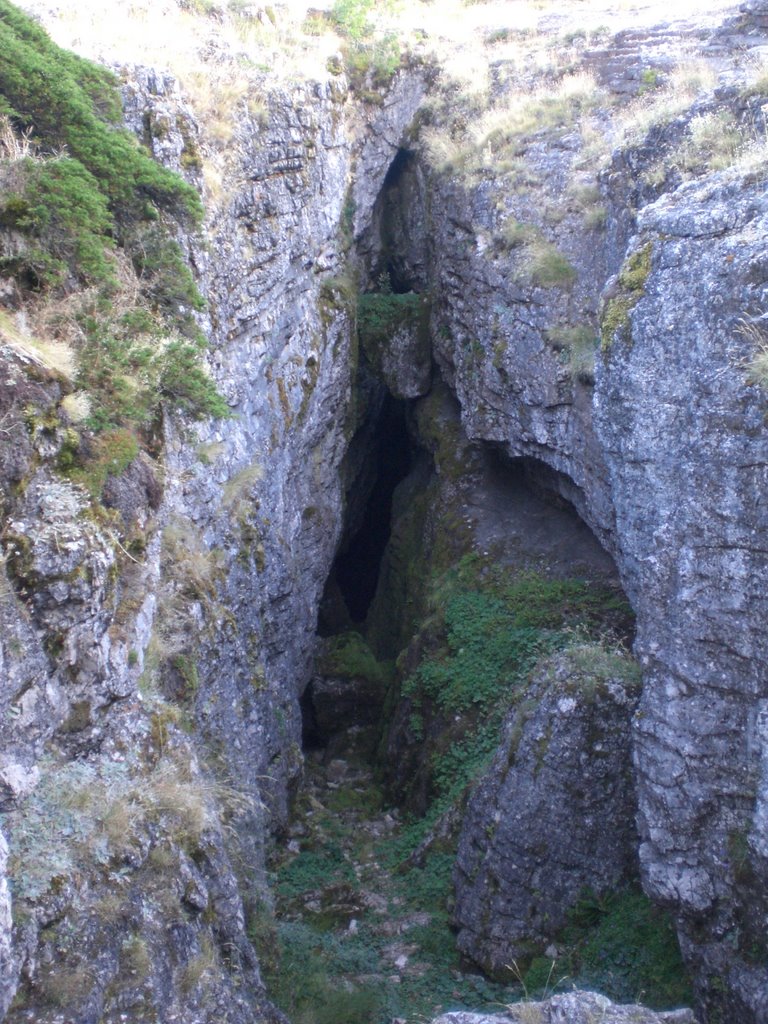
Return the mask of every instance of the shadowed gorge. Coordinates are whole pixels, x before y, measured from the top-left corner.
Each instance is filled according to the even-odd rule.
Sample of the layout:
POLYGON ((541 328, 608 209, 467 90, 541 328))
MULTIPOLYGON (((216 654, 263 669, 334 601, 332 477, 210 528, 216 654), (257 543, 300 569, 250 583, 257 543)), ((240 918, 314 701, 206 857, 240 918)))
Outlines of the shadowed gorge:
POLYGON ((358 624, 364 622, 378 583, 380 566, 390 534, 393 496, 396 487, 408 474, 413 460, 412 443, 407 426, 405 403, 386 396, 376 421, 373 437, 368 443, 370 450, 365 457, 367 465, 361 472, 362 477, 370 479, 368 497, 364 500, 360 520, 351 536, 345 536, 331 571, 331 587, 337 587, 352 622, 358 624))
POLYGON ((0 1019, 6 1024, 674 1024, 768 1024, 768 505, 768 194, 768 0, 517 0, 250 4, 237 0, 112 0, 108 19, 64 0, 0 0, 0 1019))

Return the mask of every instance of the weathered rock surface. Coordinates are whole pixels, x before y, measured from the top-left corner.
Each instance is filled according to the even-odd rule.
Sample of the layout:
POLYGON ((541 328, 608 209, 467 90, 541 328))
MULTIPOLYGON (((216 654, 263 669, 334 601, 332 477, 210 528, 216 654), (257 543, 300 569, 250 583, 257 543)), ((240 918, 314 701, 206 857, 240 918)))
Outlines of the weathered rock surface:
POLYGON ((640 799, 641 859, 647 884, 654 897, 678 909, 688 955, 698 962, 703 991, 723 974, 740 994, 730 1013, 765 1018, 768 997, 764 968, 751 959, 765 925, 760 880, 766 874, 765 852, 755 811, 762 799, 760 716, 766 693, 765 573, 768 568, 768 516, 759 497, 768 485, 768 437, 765 392, 749 383, 745 367, 755 344, 739 330, 740 321, 765 311, 768 295, 763 243, 768 215, 763 189, 736 175, 682 188, 642 211, 634 247, 650 246, 650 272, 624 338, 616 337, 597 376, 597 425, 609 465, 622 572, 638 613, 637 651, 644 666, 644 689, 635 731, 635 759, 640 799), (744 883, 750 874, 756 887, 744 883))
POLYGON ((545 1002, 533 1002, 510 1006, 505 1014, 499 1015, 487 1015, 463 1012, 447 1013, 433 1020, 432 1024, 595 1024, 598 1020, 602 1024, 694 1024, 694 1014, 687 1009, 664 1012, 655 1012, 638 1005, 629 1006, 616 1004, 601 995, 589 992, 576 992, 555 996, 545 1002))
MULTIPOLYGON (((3 535, 3 581, 7 564, 13 573, 0 595, 0 652, 7 714, 1 794, 5 808, 35 808, 34 784, 49 785, 51 766, 35 775, 44 744, 57 737, 56 755, 110 762, 111 744, 149 735, 162 752, 179 742, 178 721, 186 712, 225 786, 236 779, 237 798, 227 815, 250 905, 244 910, 218 821, 191 860, 175 840, 152 861, 149 836, 141 835, 141 853, 126 867, 136 948, 171 969, 138 978, 129 997, 120 953, 125 931, 87 922, 92 907, 81 886, 98 902, 104 896, 100 864, 78 864, 79 874, 64 882, 53 912, 46 891, 32 894, 27 924, 15 939, 12 966, 3 965, 3 1003, 11 1002, 21 975, 24 991, 14 1019, 103 1019, 155 1005, 167 1020, 270 1020, 244 915, 264 895, 263 850, 268 831, 285 823, 290 785, 301 769, 299 695, 309 680, 319 599, 340 534, 344 494, 339 469, 347 444, 352 328, 343 293, 329 277, 342 271, 346 254, 341 215, 356 157, 368 169, 359 186, 376 192, 425 88, 419 77, 399 77, 388 104, 357 110, 340 80, 271 91, 266 115, 239 117, 230 168, 233 186, 210 226, 208 247, 181 238, 208 294, 212 365, 234 417, 194 428, 180 422, 166 424, 163 500, 143 466, 107 482, 104 499, 116 518, 92 518, 86 492, 60 479, 53 469, 66 437, 56 426, 28 434, 20 401, 2 423, 3 495, 8 526, 3 535), (155 873, 195 918, 164 939, 173 910, 155 907, 155 873), (60 929, 82 931, 81 947, 70 953, 55 946, 60 929), (142 540, 139 559, 124 551, 127 533, 142 540), (39 929, 56 920, 49 943, 38 947, 39 929), (136 702, 141 673, 148 703, 136 702)), ((199 178, 199 134, 171 76, 132 66, 123 70, 127 121, 161 161, 199 178)), ((29 408, 55 410, 59 396, 27 386, 29 408)), ((132 768, 151 787, 151 764, 135 763, 132 768)), ((363 226, 372 206, 362 198, 357 217, 363 226)))
MULTIPOLYGON (((181 743, 161 693, 183 694, 196 737, 250 800, 234 815, 242 856, 257 890, 265 833, 285 823, 291 786, 301 769, 299 695, 310 677, 318 603, 341 532, 345 498, 342 473, 352 422, 353 319, 343 273, 352 235, 372 275, 386 270, 400 287, 433 292, 432 335, 436 362, 459 402, 466 436, 535 462, 615 557, 637 615, 644 690, 634 728, 642 871, 648 891, 674 911, 709 1019, 768 1022, 765 944, 768 882, 768 784, 766 602, 768 443, 765 396, 746 373, 768 309, 768 206, 759 177, 723 175, 681 186, 678 174, 653 187, 641 180, 653 153, 632 150, 600 182, 610 230, 588 227, 566 191, 581 141, 569 130, 530 147, 542 181, 534 198, 486 178, 469 187, 408 157, 397 181, 387 174, 400 148, 415 146, 409 128, 426 92, 423 74, 400 74, 381 106, 351 103, 343 79, 266 89, 265 112, 238 111, 224 197, 211 221, 208 249, 183 239, 207 293, 212 370, 233 411, 232 419, 195 426, 167 424, 163 504, 146 463, 107 487, 115 519, 92 521, 85 493, 53 472, 64 439, 54 427, 26 422, 24 408, 56 409, 61 384, 34 384, 3 349, 0 463, 4 518, 0 588, 0 671, 3 715, 2 808, 16 813, 31 805, 52 769, 40 762, 44 746, 56 737, 56 758, 111 759, 118 735, 181 743), (574 371, 553 339, 561 329, 579 327, 596 337, 602 288, 610 301, 631 234, 631 252, 648 254, 648 275, 596 370, 574 371), (507 220, 528 220, 572 262, 576 274, 561 288, 532 281, 522 250, 498 244, 507 220), (151 670, 159 648, 165 653, 151 709, 136 699, 139 675, 151 670), (132 524, 148 541, 137 561, 120 550, 132 524)), ((525 889, 509 894, 520 866, 501 865, 516 842, 529 879, 540 865, 526 820, 561 836, 566 824, 543 785, 561 788, 585 764, 596 786, 626 781, 626 747, 604 740, 614 775, 607 781, 584 732, 607 725, 560 703, 553 690, 522 728, 516 762, 502 777, 502 755, 472 804, 463 848, 458 912, 480 960, 497 963, 505 937, 477 926, 487 873, 501 882, 492 913, 546 936, 525 889), (504 812, 481 867, 476 832, 504 812), (526 790, 510 789, 518 771, 526 790)), ((130 924, 159 957, 174 949, 172 976, 154 976, 147 1002, 188 1020, 255 1019, 238 994, 239 974, 219 962, 208 1007, 181 976, 208 945, 237 950, 255 1007, 263 998, 220 828, 196 861, 173 847, 171 873, 195 923, 180 915, 173 935, 139 881, 130 924), (212 906, 213 924, 197 921, 212 906)), ((199 133, 169 76, 132 67, 124 72, 127 119, 160 159, 199 180, 199 133)), ((63 883, 18 932, 11 969, 0 944, 1 1005, 10 1002, 21 971, 33 988, 59 954, 40 929, 62 920, 75 927, 83 885, 106 897, 101 865, 63 883)), ((579 864, 549 861, 562 886, 555 911, 571 898, 570 881, 595 868, 593 843, 608 842, 596 883, 609 884, 626 861, 631 799, 622 789, 622 844, 613 845, 585 791, 579 864)), ((428 357, 413 334, 402 335, 385 354, 384 372, 394 393, 411 398, 427 390, 428 357)), ((118 938, 111 933, 77 1019, 139 1012, 141 993, 104 1001, 118 970, 118 938)), ((633 91, 656 43, 666 66, 670 37, 651 32, 624 39, 630 70, 597 52, 592 63, 616 92, 633 91)), ((761 43, 767 5, 751 2, 710 40, 712 53, 761 43)), ((149 857, 148 829, 119 875, 132 885, 149 857)), ((562 996, 542 1020, 582 1020, 575 996, 562 996)), ((16 1010, 18 1020, 53 1020, 70 1011, 33 1006, 16 1010)), ((83 948, 96 954, 104 934, 94 927, 83 948)), ((0 885, 0 923, 7 922, 8 892, 0 885)), ((583 1013, 615 1012, 594 1000, 583 1013)))
POLYGON ((571 649, 541 665, 504 727, 505 737, 486 773, 470 797, 462 823, 455 873, 457 898, 454 914, 460 950, 494 974, 506 971, 510 964, 546 945, 565 925, 568 913, 586 889, 598 894, 613 891, 636 873, 635 795, 631 769, 630 724, 639 694, 639 671, 630 658, 592 644, 571 649))

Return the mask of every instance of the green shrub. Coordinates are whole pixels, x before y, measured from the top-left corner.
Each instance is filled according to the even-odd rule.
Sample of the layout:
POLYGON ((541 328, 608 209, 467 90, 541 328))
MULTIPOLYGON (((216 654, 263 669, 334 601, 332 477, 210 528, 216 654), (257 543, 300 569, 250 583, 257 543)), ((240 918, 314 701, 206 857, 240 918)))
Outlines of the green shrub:
POLYGON ((401 327, 417 327, 421 322, 424 309, 423 296, 413 293, 399 294, 378 292, 359 295, 358 303, 358 331, 361 342, 365 346, 377 347, 389 340, 401 327))
POLYGON ((103 282, 112 280, 112 267, 105 253, 114 245, 110 234, 113 224, 106 197, 101 193, 93 176, 76 160, 63 158, 41 162, 27 157, 13 168, 22 192, 10 195, 0 207, 0 222, 29 236, 37 244, 21 259, 44 286, 61 282, 72 267, 88 281, 103 282))
POLYGON ((95 401, 87 423, 94 431, 112 429, 118 426, 146 427, 152 424, 164 399, 172 407, 195 418, 206 416, 226 417, 230 410, 217 390, 213 381, 200 364, 201 344, 181 338, 164 336, 163 325, 148 310, 137 307, 116 320, 111 319, 106 309, 97 302, 80 317, 84 336, 81 348, 78 381, 80 386, 94 396, 95 401))
POLYGON ((384 687, 392 681, 393 664, 377 660, 372 650, 360 633, 353 631, 331 637, 327 642, 326 648, 318 663, 318 669, 322 674, 350 678, 361 677, 384 687))
POLYGON ((36 152, 0 163, 0 180, 7 195, 0 201, 0 224, 26 235, 27 245, 0 260, 0 267, 15 274, 25 287, 70 289, 76 280, 99 286, 100 292, 80 311, 79 383, 91 396, 91 414, 86 426, 98 430, 152 425, 163 402, 193 417, 228 415, 228 407, 199 362, 205 341, 193 317, 204 305, 182 253, 163 219, 174 217, 194 227, 203 215, 198 193, 181 178, 155 162, 127 131, 118 127, 122 108, 114 75, 57 47, 39 26, 6 0, 0 0, 0 115, 11 118, 8 130, 32 129, 36 152), (118 248, 127 253, 139 280, 140 296, 117 281, 118 248), (124 312, 116 317, 112 311, 118 305, 124 312))
POLYGON ((154 162, 127 131, 114 127, 120 121, 121 109, 116 79, 110 72, 57 47, 37 24, 6 0, 0 0, 0 113, 9 114, 19 126, 32 128, 37 139, 48 152, 56 152, 65 147, 71 159, 80 163, 92 176, 115 216, 124 221, 143 217, 157 207, 196 222, 202 217, 202 206, 195 190, 176 175, 154 162))
POLYGON ((373 25, 368 19, 374 7, 374 0, 335 0, 329 12, 329 19, 340 34, 353 41, 357 42, 369 37, 373 31, 373 25))

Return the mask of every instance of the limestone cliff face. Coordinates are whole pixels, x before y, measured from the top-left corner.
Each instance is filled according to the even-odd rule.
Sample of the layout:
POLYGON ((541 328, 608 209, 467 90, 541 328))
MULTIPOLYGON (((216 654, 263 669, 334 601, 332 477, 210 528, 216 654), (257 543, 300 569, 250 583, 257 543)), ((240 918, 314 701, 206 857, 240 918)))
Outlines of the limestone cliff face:
MULTIPOLYGON (((55 473, 67 431, 58 425, 58 401, 72 385, 53 378, 35 392, 15 349, 4 350, 7 393, 3 434, 5 514, 2 613, 0 652, 8 711, 2 774, 4 809, 14 812, 16 903, 29 916, 3 951, 3 1011, 23 984, 10 1019, 47 1019, 62 1007, 83 1021, 148 1004, 189 1019, 271 1020, 245 922, 265 893, 263 847, 268 834, 285 823, 290 788, 301 769, 299 696, 310 675, 319 600, 344 519, 340 465, 346 449, 354 349, 343 274, 352 216, 364 227, 387 168, 423 94, 424 82, 413 76, 397 80, 384 106, 357 109, 342 80, 269 92, 266 114, 240 120, 223 203, 208 228, 208 244, 182 238, 208 300, 205 327, 212 341, 211 367, 232 409, 232 418, 196 427, 168 421, 161 467, 141 457, 109 485, 118 519, 92 519, 86 494, 55 473), (30 813, 44 823, 59 784, 72 790, 89 810, 60 851, 32 845, 30 813), (127 806, 130 855, 108 835, 97 852, 81 849, 79 831, 105 827, 93 796, 127 806), (105 926, 115 915, 98 909, 110 896, 106 868, 121 862, 131 889, 117 898, 127 926, 105 926), (51 876, 19 883, 19 854, 54 859, 51 876), (180 918, 171 954, 154 925, 180 918), (239 882, 223 846, 222 819, 237 850, 239 882), (56 952, 39 945, 39 930, 52 923, 56 952), (82 785, 67 781, 70 761, 84 763, 82 785), (81 928, 81 945, 70 948, 57 935, 81 928), (184 706, 192 741, 179 732, 179 705, 184 706), (177 801, 195 820, 175 822, 177 801), (32 407, 42 424, 27 430, 32 407), (195 758, 195 747, 207 757, 204 772, 195 758), (120 781, 114 781, 112 761, 121 762, 120 781)), ((197 178, 196 128, 172 78, 133 66, 123 71, 127 121, 160 160, 197 178)), ((5 917, 11 904, 5 886, 0 896, 5 917)))
POLYGON ((745 366, 753 353, 739 326, 742 319, 762 315, 768 295, 764 265, 765 201, 763 188, 737 177, 684 187, 641 211, 632 248, 649 247, 650 273, 625 337, 610 346, 597 378, 597 424, 609 465, 621 561, 638 610, 637 650, 644 667, 645 686, 635 728, 635 761, 640 791, 641 854, 648 886, 655 897, 678 908, 688 951, 703 967, 702 988, 722 973, 739 996, 738 1011, 764 1020, 768 1006, 759 935, 764 933, 764 907, 758 879, 765 879, 766 853, 761 813, 766 641, 764 580, 768 518, 761 498, 768 480, 768 443, 765 393, 749 382, 745 366), (727 934, 738 955, 724 955, 722 941, 727 934))
MULTIPOLYGON (((599 182, 608 231, 564 197, 579 141, 566 135, 533 153, 544 183, 532 197, 487 178, 471 185, 428 169, 410 127, 428 89, 424 75, 400 73, 380 106, 351 99, 342 79, 269 90, 258 114, 241 113, 221 198, 208 227, 208 244, 183 240, 206 294, 211 369, 232 410, 232 418, 198 425, 168 421, 161 460, 139 457, 109 487, 110 515, 95 517, 82 489, 62 479, 56 468, 68 440, 56 410, 72 382, 33 369, 12 344, 0 349, 0 447, 4 521, 0 586, 0 669, 4 716, 0 796, 9 824, 14 897, 26 910, 8 943, 10 892, 0 880, 0 1009, 23 991, 8 1020, 109 1019, 171 1004, 175 1019, 253 1021, 273 1018, 246 931, 247 915, 264 895, 263 843, 285 823, 291 789, 301 770, 299 696, 311 676, 318 606, 344 524, 344 461, 356 423, 354 321, 344 269, 353 242, 371 277, 395 253, 390 272, 399 285, 431 293, 431 350, 444 382, 457 398, 465 436, 528 461, 541 485, 569 500, 615 559, 636 614, 644 685, 632 728, 634 780, 627 780, 629 697, 608 701, 621 723, 609 745, 624 828, 637 791, 641 870, 648 892, 673 910, 708 1020, 768 1021, 765 936, 768 883, 768 696, 765 677, 768 444, 765 394, 747 374, 768 301, 765 253, 768 206, 759 178, 728 172, 685 185, 674 174, 652 187, 642 180, 654 147, 617 156, 599 182), (522 250, 503 230, 510 220, 530 220, 572 264, 559 281, 534 279, 522 250), (636 284, 593 366, 569 363, 564 331, 593 339, 622 290, 622 266, 636 284), (53 873, 19 879, 18 851, 51 861, 53 873), (66 797, 68 845, 45 830, 66 797)), ((490 823, 503 835, 546 803, 552 784, 537 762, 538 717, 521 723, 520 747, 505 746, 473 797, 464 833, 459 902, 468 954, 492 964, 495 928, 485 884, 492 868, 502 895, 521 881, 518 865, 480 864, 476 833, 490 823), (520 806, 504 795, 524 778, 527 796, 520 806)), ((196 177, 195 124, 170 78, 133 67, 125 72, 126 117, 159 159, 196 177)), ((407 332, 386 351, 385 375, 397 397, 423 396, 431 381, 422 340, 407 332)), ((562 695, 542 694, 539 716, 556 715, 559 740, 575 774, 598 726, 585 711, 571 735, 562 695)), ((765 8, 752 2, 744 10, 746 29, 764 24, 765 8)), ((619 877, 631 852, 624 832, 610 877, 619 877)), ((566 843, 569 824, 553 812, 551 833, 566 843)), ((504 859, 492 843, 485 858, 504 859)))
MULTIPOLYGON (((432 285, 442 297, 434 334, 437 358, 460 401, 468 436, 498 442, 511 454, 541 460, 544 480, 571 500, 615 558, 638 618, 637 651, 644 669, 643 693, 633 727, 643 878, 650 894, 676 912, 686 955, 694 969, 699 997, 713 1020, 768 1020, 765 968, 764 730, 765 674, 764 581, 768 521, 760 496, 766 490, 766 393, 750 381, 748 369, 765 311, 763 189, 749 173, 730 172, 685 185, 672 174, 660 191, 642 186, 650 146, 618 157, 600 183, 609 212, 607 233, 578 230, 569 212, 548 235, 569 256, 577 275, 557 288, 536 286, 520 267, 520 252, 497 243, 505 217, 521 217, 521 198, 484 183, 469 189, 450 179, 439 179, 431 190, 431 218, 438 232, 432 285), (596 324, 603 319, 605 345, 597 357, 594 378, 569 371, 552 342, 561 324, 596 324), (612 318, 621 299, 627 270, 638 274, 620 323, 612 318)), ((567 140, 537 164, 557 190, 557 169, 569 161, 567 140)), ((475 950, 480 960, 493 943, 494 925, 489 921, 475 950)), ((523 877, 517 864, 506 880, 510 894, 523 877)), ((479 787, 475 800, 500 783, 498 773, 479 787)), ((540 210, 552 197, 544 185, 536 194, 540 210)), ((472 890, 459 880, 459 907, 472 890)), ((765 17, 754 6, 741 17, 765 17)))

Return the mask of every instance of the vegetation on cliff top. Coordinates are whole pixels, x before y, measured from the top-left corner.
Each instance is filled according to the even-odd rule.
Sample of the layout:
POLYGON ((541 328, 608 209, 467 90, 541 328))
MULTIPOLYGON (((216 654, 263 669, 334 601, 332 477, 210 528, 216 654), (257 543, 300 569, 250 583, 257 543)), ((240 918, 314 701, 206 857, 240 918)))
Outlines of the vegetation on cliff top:
MULTIPOLYGON (((202 206, 196 191, 180 177, 156 163, 122 126, 118 83, 111 72, 58 48, 35 22, 5 0, 0 4, 0 273, 14 280, 34 333, 72 350, 80 399, 64 409, 66 417, 77 430, 106 431, 124 428, 136 432, 138 441, 155 425, 162 402, 195 417, 227 415, 227 407, 199 361, 206 342, 193 316, 205 306, 174 236, 180 225, 193 230, 202 220, 202 206)), ((64 470, 89 461, 88 446, 70 438, 64 470)), ((13 346, 15 331, 3 331, 4 338, 13 346)))

